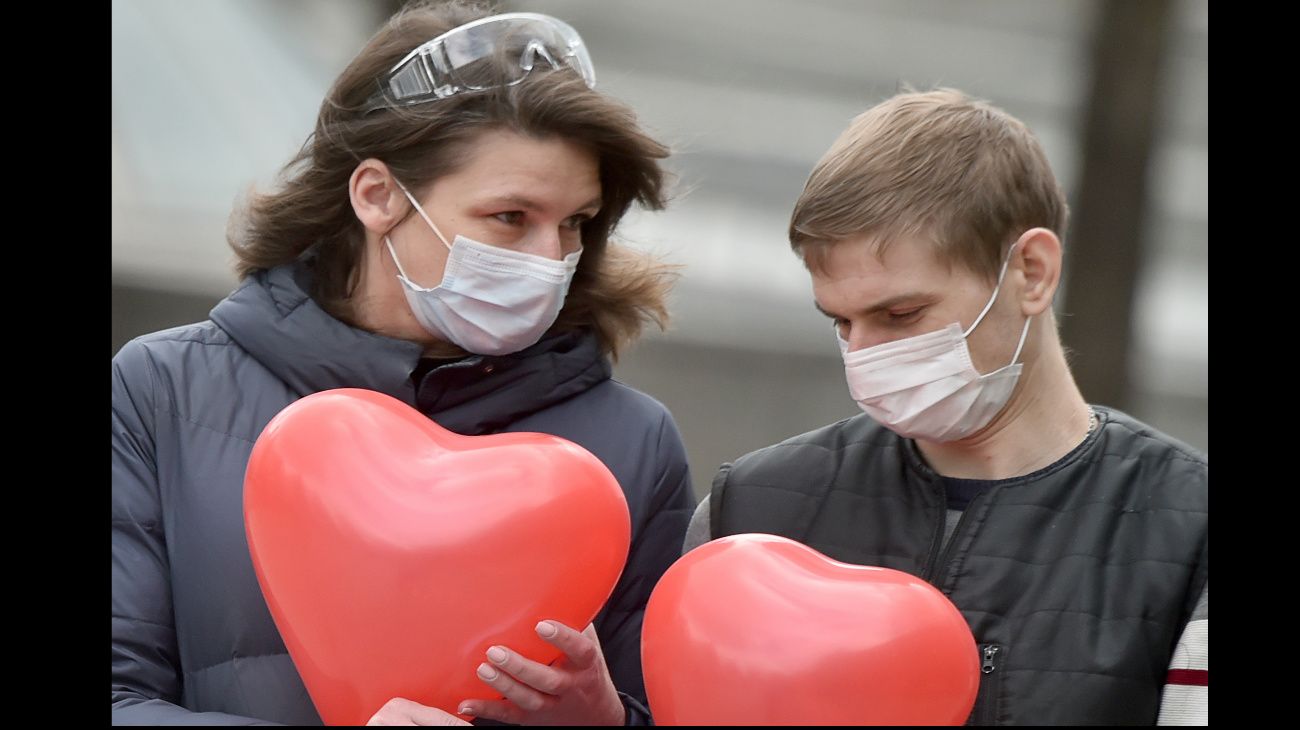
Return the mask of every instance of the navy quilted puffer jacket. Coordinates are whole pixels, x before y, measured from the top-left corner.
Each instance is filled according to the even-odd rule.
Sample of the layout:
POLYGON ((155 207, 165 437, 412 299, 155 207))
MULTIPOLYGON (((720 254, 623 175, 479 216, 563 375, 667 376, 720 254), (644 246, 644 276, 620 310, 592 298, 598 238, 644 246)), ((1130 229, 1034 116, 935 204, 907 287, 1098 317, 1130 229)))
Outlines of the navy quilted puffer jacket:
POLYGON ((413 384, 421 346, 355 329, 326 314, 308 295, 309 268, 297 263, 255 274, 211 311, 211 320, 143 336, 130 342, 113 358, 112 426, 112 715, 114 724, 321 724, 319 718, 271 618, 259 588, 246 544, 242 510, 243 475, 253 443, 269 420, 293 401, 320 390, 343 387, 368 388, 418 407, 443 427, 467 435, 514 431, 548 432, 584 446, 608 466, 624 489, 632 520, 632 552, 618 586, 595 622, 616 688, 645 702, 638 650, 644 606, 655 583, 677 556, 694 503, 684 449, 672 417, 659 402, 610 378, 611 368, 592 333, 555 334, 521 353, 499 357, 473 356, 439 366, 413 384))

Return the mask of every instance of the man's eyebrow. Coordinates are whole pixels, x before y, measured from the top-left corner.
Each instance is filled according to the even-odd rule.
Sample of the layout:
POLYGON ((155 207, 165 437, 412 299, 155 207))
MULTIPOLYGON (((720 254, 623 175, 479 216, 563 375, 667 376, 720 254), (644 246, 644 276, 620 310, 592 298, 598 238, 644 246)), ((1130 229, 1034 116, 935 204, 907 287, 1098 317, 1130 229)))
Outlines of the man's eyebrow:
MULTIPOLYGON (((859 313, 865 315, 870 315, 883 310, 905 303, 910 303, 918 299, 925 299, 930 297, 929 293, 921 292, 910 292, 892 297, 860 311, 859 313)), ((814 306, 820 313, 829 318, 837 319, 840 315, 830 313, 826 310, 814 299, 814 306)))

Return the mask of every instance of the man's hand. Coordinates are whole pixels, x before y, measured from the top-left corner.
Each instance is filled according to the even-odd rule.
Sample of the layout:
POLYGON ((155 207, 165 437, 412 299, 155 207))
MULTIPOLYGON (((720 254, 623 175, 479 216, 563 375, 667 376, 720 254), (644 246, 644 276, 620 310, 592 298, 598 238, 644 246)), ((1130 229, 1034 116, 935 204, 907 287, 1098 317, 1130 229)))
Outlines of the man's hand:
POLYGON ((370 726, 394 726, 398 725, 413 726, 466 726, 470 724, 443 710, 422 705, 413 701, 401 698, 393 698, 375 713, 366 724, 370 726))
POLYGON ((590 625, 581 633, 556 621, 542 621, 535 627, 539 636, 565 653, 554 665, 548 666, 529 660, 502 646, 491 647, 487 653, 488 662, 481 664, 477 672, 480 679, 503 695, 506 700, 464 700, 457 711, 464 715, 526 725, 624 725, 625 710, 609 675, 594 627, 590 625))

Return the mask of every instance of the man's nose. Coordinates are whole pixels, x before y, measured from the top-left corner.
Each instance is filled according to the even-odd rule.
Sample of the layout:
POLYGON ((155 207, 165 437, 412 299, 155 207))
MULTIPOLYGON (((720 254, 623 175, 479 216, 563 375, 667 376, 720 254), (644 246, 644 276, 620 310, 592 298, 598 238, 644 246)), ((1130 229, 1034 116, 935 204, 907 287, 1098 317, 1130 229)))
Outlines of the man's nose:
POLYGON ((848 337, 844 339, 848 342, 848 352, 853 352, 877 346, 891 341, 891 338, 884 334, 872 332, 865 326, 851 326, 848 337))

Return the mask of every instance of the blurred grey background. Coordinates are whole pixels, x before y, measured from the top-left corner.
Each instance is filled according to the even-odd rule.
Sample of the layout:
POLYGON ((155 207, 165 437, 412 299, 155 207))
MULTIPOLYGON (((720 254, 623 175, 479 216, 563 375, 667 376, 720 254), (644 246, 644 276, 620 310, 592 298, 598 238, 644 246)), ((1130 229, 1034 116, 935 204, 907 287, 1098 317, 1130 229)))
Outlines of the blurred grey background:
MULTIPOLYGON (((499 7, 553 14, 575 26, 591 48, 600 88, 632 105, 647 128, 675 149, 676 200, 665 213, 632 213, 621 227, 622 240, 684 266, 672 303, 674 322, 669 332, 649 336, 617 362, 615 375, 670 407, 686 440, 697 492, 702 496, 720 462, 859 412, 847 393, 840 357, 824 318, 813 310, 810 283, 784 238, 789 212, 813 164, 854 116, 902 87, 952 86, 997 105, 1026 122, 1041 140, 1073 209, 1064 286, 1055 303, 1073 367, 1088 401, 1114 405, 1208 453, 1208 0, 625 0, 518 0, 499 7)), ((328 85, 400 2, 348 0, 114 0, 112 7, 112 352, 138 334, 199 320, 236 284, 223 231, 231 209, 251 187, 265 188, 306 138, 328 85)))

